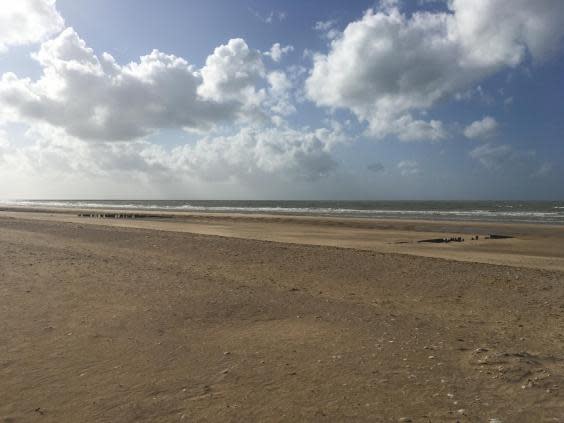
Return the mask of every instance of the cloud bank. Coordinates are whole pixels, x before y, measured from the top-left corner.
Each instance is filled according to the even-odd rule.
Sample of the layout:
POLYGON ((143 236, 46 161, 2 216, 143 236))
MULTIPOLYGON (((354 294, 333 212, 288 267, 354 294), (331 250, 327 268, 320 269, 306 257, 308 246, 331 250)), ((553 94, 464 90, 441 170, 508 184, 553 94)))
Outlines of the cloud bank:
POLYGON ((237 182, 255 182, 267 176, 287 181, 304 180, 312 181, 332 173, 338 166, 330 151, 334 145, 346 141, 345 134, 324 129, 310 131, 287 128, 242 128, 236 134, 204 137, 193 142, 167 149, 162 146, 143 140, 123 143, 91 143, 70 136, 62 130, 41 124, 27 134, 38 141, 33 145, 15 150, 8 150, 9 145, 0 132, 0 161, 5 161, 13 171, 22 173, 29 172, 75 174, 98 176, 118 175, 124 173, 141 175, 148 174, 167 180, 196 180, 216 182, 226 181, 237 182))

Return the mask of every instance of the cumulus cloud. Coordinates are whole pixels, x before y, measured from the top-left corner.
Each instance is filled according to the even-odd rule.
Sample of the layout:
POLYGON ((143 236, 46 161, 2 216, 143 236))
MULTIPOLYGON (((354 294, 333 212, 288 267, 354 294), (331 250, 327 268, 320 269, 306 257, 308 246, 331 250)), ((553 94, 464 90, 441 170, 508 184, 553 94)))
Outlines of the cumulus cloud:
MULTIPOLYGON (((269 72, 262 61, 263 53, 249 48, 243 39, 233 39, 215 49, 200 70, 182 58, 156 50, 134 62, 122 65, 106 52, 98 56, 72 28, 67 28, 56 37, 43 43, 33 56, 43 69, 42 75, 36 80, 7 73, 0 77, 0 108, 6 121, 29 124, 26 137, 36 142, 22 146, 9 145, 0 132, 0 160, 12 175, 75 175, 90 177, 117 177, 206 182, 284 180, 312 181, 330 174, 336 169, 337 163, 331 153, 334 146, 348 140, 341 126, 333 126, 329 129, 291 129, 283 118, 295 112, 292 78, 280 70, 269 72), (196 141, 170 149, 149 141, 149 135, 161 128, 208 130, 223 122, 227 125, 196 141), (275 126, 268 125, 268 114, 275 126)), ((280 55, 292 49, 280 47, 280 55)))
POLYGON ((397 164, 397 168, 399 169, 401 175, 404 176, 411 176, 416 175, 420 173, 419 165, 417 161, 413 160, 403 160, 405 161, 401 161, 397 164))
POLYGON ((243 39, 232 39, 225 45, 217 47, 212 55, 208 56, 205 66, 201 69, 202 83, 198 88, 198 92, 203 98, 219 102, 236 101, 243 98, 245 104, 259 104, 262 93, 256 90, 255 85, 265 74, 265 69, 259 51, 250 49, 243 39))
POLYGON ((283 56, 288 54, 294 50, 294 47, 291 45, 283 46, 282 47, 280 43, 274 43, 271 48, 270 51, 266 52, 265 55, 270 57, 274 62, 280 62, 283 57, 283 56))
POLYGON ((98 57, 72 28, 68 28, 57 37, 44 43, 35 57, 43 69, 43 75, 36 82, 7 72, 0 78, 0 104, 11 119, 29 122, 45 122, 64 129, 69 134, 81 139, 104 141, 109 140, 130 140, 145 136, 160 128, 182 128, 209 129, 218 123, 247 119, 255 115, 264 95, 264 90, 256 89, 254 84, 265 75, 260 52, 250 49, 242 39, 234 39, 219 47, 207 59, 205 65, 200 71, 182 58, 155 50, 136 61, 123 66, 118 64, 111 55, 105 53, 98 57))
POLYGON ((463 132, 466 137, 472 139, 484 139, 492 137, 495 133, 498 127, 498 123, 493 117, 489 116, 485 116, 483 119, 472 122, 469 126, 465 127, 463 132))
POLYGON ((56 9, 55 4, 55 0, 17 0, 13 1, 4 1, 0 9, 0 52, 5 51, 8 47, 29 44, 41 41, 63 29, 64 25, 64 21, 56 9))
MULTIPOLYGON (((558 47, 564 33, 564 2, 556 0, 541 0, 533 2, 526 0, 487 0, 472 2, 464 0, 453 0, 447 3, 449 10, 444 12, 416 12, 409 16, 401 13, 394 2, 387 2, 379 11, 368 10, 360 20, 350 23, 340 35, 332 41, 328 54, 315 54, 313 67, 306 82, 306 95, 319 106, 350 109, 361 121, 367 122, 369 132, 376 137, 394 135, 402 138, 403 130, 402 119, 419 127, 428 127, 434 125, 412 116, 414 112, 426 110, 438 102, 466 90, 479 81, 504 67, 514 67, 522 63, 529 53, 535 60, 543 58, 558 47)), ((437 139, 437 131, 423 131, 416 137, 437 139)), ((413 130, 408 126, 408 135, 403 138, 413 139, 413 130)), ((435 122, 437 128, 441 122, 435 122)))

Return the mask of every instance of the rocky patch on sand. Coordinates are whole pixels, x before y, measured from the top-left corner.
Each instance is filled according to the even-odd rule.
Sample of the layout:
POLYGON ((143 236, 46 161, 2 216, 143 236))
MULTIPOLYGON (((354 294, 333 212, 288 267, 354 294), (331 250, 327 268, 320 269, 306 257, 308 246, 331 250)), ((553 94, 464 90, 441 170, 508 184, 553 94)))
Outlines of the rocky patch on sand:
POLYGON ((514 352, 504 352, 486 348, 478 348, 471 352, 469 360, 470 364, 475 367, 479 371, 485 373, 494 379, 498 379, 511 384, 520 384, 521 389, 529 389, 533 388, 546 390, 548 393, 553 392, 557 392, 564 387, 564 360, 558 357, 537 355, 526 351, 514 352))

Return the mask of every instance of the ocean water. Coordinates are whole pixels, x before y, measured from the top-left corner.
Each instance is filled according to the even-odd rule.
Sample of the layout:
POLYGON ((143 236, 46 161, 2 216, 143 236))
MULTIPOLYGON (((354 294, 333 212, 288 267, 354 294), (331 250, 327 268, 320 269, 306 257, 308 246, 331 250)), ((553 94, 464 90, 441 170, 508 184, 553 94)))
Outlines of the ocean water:
POLYGON ((352 217, 361 218, 394 218, 417 219, 498 221, 564 224, 564 201, 273 201, 171 200, 0 200, 0 206, 20 206, 42 208, 46 207, 77 208, 129 209, 142 210, 213 212, 287 214, 352 217))

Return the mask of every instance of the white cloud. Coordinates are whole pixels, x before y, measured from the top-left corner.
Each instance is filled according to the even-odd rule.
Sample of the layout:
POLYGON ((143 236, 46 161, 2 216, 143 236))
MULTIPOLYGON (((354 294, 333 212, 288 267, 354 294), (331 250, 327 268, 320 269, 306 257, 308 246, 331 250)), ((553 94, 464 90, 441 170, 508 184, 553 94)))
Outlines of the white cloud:
POLYGON ((334 20, 329 20, 325 21, 317 21, 314 26, 315 31, 327 31, 332 28, 336 25, 336 21, 334 20))
POLYGON ((135 62, 122 66, 109 54, 96 55, 71 27, 53 39, 45 42, 33 56, 43 69, 40 79, 20 78, 10 72, 0 77, 0 107, 9 122, 26 123, 29 127, 26 137, 36 142, 24 146, 10 145, 0 136, 0 159, 12 178, 16 175, 45 175, 53 179, 73 177, 99 178, 116 177, 121 180, 164 180, 218 182, 284 180, 312 181, 332 173, 338 166, 331 153, 334 145, 348 141, 340 125, 314 130, 289 128, 283 117, 295 112, 292 81, 286 73, 280 70, 268 72, 263 64, 261 53, 248 47, 243 39, 234 39, 215 49, 201 69, 197 69, 182 58, 155 50, 135 62), (211 133, 195 142, 168 149, 148 141, 147 136, 162 128, 206 130, 223 123, 227 123, 221 130, 232 135, 215 135, 211 133), (264 125, 269 114, 275 126, 264 125))
POLYGON ((275 71, 268 74, 267 79, 269 86, 268 91, 269 95, 265 103, 270 106, 270 110, 274 113, 279 115, 286 116, 296 112, 296 109, 293 103, 291 95, 292 83, 284 72, 280 71, 275 71))
POLYGON ((269 174, 275 174, 292 179, 304 179, 313 180, 332 172, 336 168, 336 164, 329 151, 329 143, 322 132, 305 132, 288 129, 265 129, 257 130, 250 128, 244 128, 235 135, 223 137, 205 138, 199 141, 194 145, 187 145, 174 150, 171 155, 174 159, 174 166, 180 170, 208 180, 235 178, 244 179, 269 174))
POLYGON ((472 139, 484 139, 492 137, 495 133, 498 127, 498 123, 494 118, 486 115, 483 119, 472 122, 469 126, 465 127, 463 132, 466 137, 472 139))
POLYGON ((35 57, 43 68, 43 74, 37 82, 8 73, 0 78, 0 105, 9 119, 32 123, 43 122, 65 129, 67 133, 79 138, 102 141, 115 140, 130 140, 145 136, 160 128, 180 128, 209 129, 222 122, 231 123, 243 119, 247 120, 260 115, 259 107, 264 98, 264 90, 255 89, 255 84, 266 76, 260 52, 249 49, 243 40, 235 39, 219 47, 207 59, 205 65, 200 71, 182 58, 155 50, 138 61, 121 66, 107 52, 98 58, 72 28, 68 28, 57 37, 44 43, 35 57))
POLYGON ((51 35, 63 29, 64 25, 64 20, 57 11, 55 5, 55 0, 5 0, 0 7, 0 52, 5 51, 8 47, 29 44, 42 41, 51 35))
POLYGON ((328 40, 333 40, 339 35, 339 31, 336 27, 337 23, 336 20, 329 20, 327 21, 317 21, 314 26, 314 29, 321 34, 322 37, 328 40))
POLYGON ((169 150, 145 140, 119 143, 90 143, 68 135, 63 130, 47 125, 37 125, 26 134, 37 141, 32 145, 19 148, 0 142, 0 161, 3 157, 11 174, 102 176, 123 176, 129 180, 133 178, 190 180, 218 182, 225 181, 238 181, 247 182, 272 178, 291 180, 316 180, 333 172, 338 167, 330 152, 333 146, 346 140, 345 135, 341 132, 321 128, 313 131, 284 128, 243 128, 231 135, 200 138, 197 142, 179 146, 169 150))
POLYGON ((447 137, 447 133, 441 121, 433 120, 429 121, 419 120, 414 120, 408 113, 395 119, 378 124, 372 128, 374 134, 378 134, 383 136, 387 133, 396 135, 402 141, 418 141, 422 140, 431 141, 439 141, 447 137))
POLYGON ((7 140, 6 132, 4 129, 0 128, 0 147, 7 147, 9 144, 7 140))
POLYGON ((202 83, 198 88, 198 93, 205 99, 209 99, 219 102, 236 101, 244 97, 244 103, 260 104, 261 93, 256 90, 255 85, 265 74, 265 69, 259 52, 249 48, 243 39, 232 39, 225 45, 217 47, 212 55, 208 56, 205 66, 201 69, 202 83))
POLYGON ((280 71, 274 71, 269 73, 267 78, 271 88, 272 92, 277 95, 281 95, 288 92, 292 85, 290 81, 284 72, 280 71))
POLYGON ((283 56, 288 54, 294 50, 294 48, 292 45, 282 46, 281 47, 280 43, 275 43, 268 52, 264 53, 265 55, 270 57, 274 62, 280 62, 283 57, 283 56))
POLYGON ((399 169, 401 175, 404 176, 409 176, 416 175, 420 173, 419 165, 417 161, 413 160, 403 160, 405 161, 401 161, 397 164, 397 168, 399 169))
POLYGON ((509 145, 506 144, 502 145, 498 145, 484 144, 473 149, 469 154, 471 157, 477 160, 486 168, 492 170, 497 170, 503 167, 504 164, 512 160, 513 148, 509 145))
POLYGON ((271 24, 275 22, 276 21, 280 22, 284 21, 287 17, 287 12, 283 11, 272 11, 267 14, 268 15, 263 15, 257 11, 249 7, 249 11, 257 18, 264 23, 271 24))
POLYGON ((518 149, 508 144, 495 145, 493 144, 483 144, 470 151, 469 156, 479 162, 482 166, 491 171, 509 173, 513 173, 535 177, 540 177, 548 175, 552 170, 552 164, 547 162, 540 162, 534 150, 524 150, 518 149))
MULTIPOLYGON (((288 122, 306 95, 320 107, 350 109, 374 137, 395 137, 401 141, 439 141, 448 137, 447 125, 427 112, 438 102, 452 97, 465 100, 492 98, 478 83, 504 67, 515 67, 530 59, 543 59, 557 46, 564 30, 564 2, 543 0, 533 4, 524 0, 473 1, 450 0, 448 13, 422 12, 405 15, 398 10, 398 1, 389 1, 339 32, 334 21, 318 22, 315 27, 328 41, 328 54, 313 54, 313 67, 308 76, 306 68, 296 65, 272 71, 294 47, 275 43, 267 53, 252 49, 241 39, 233 39, 213 50, 201 69, 190 64, 186 59, 156 50, 128 64, 119 64, 109 53, 96 54, 70 27, 45 43, 44 38, 61 30, 63 23, 51 0, 14 2, 14 8, 23 7, 27 21, 17 31, 3 24, 8 9, 0 9, 0 49, 15 45, 44 41, 34 57, 43 72, 39 78, 21 78, 10 72, 0 76, 0 121, 29 124, 28 143, 18 146, 20 125, 14 126, 18 136, 12 139, 0 128, 0 181, 33 175, 37 182, 49 175, 55 180, 80 175, 85 178, 109 177, 124 181, 164 181, 161 187, 173 180, 180 181, 178 187, 226 185, 251 188, 257 182, 268 189, 279 181, 310 181, 324 178, 336 171, 335 146, 349 141, 337 119, 349 119, 348 114, 326 114, 327 129, 290 128, 288 122), (162 128, 185 129, 202 134, 198 140, 171 149, 151 142, 150 135, 162 128)), ((468 153, 478 163, 491 170, 521 169, 523 174, 540 178, 553 173, 552 163, 538 161, 534 152, 519 150, 509 145, 484 144, 468 153)), ((466 137, 487 139, 499 124, 487 115, 464 129, 466 137)), ((421 173, 417 160, 402 160, 383 176, 413 176, 421 173)), ((266 23, 284 19, 285 15, 273 12, 263 18, 266 23)), ((384 166, 378 161, 367 166, 370 171, 383 172, 384 166)), ((360 126, 347 124, 348 129, 357 131, 360 126)), ((500 104, 505 93, 498 90, 500 104)))
MULTIPOLYGON (((504 67, 513 67, 523 62, 528 53, 535 59, 541 59, 557 48, 564 32, 564 2, 552 0, 541 0, 533 2, 526 0, 483 0, 479 1, 453 0, 448 3, 449 12, 417 12, 408 17, 400 12, 393 2, 377 11, 369 10, 360 20, 350 23, 341 35, 334 39, 327 54, 315 54, 313 67, 306 82, 306 91, 309 98, 319 106, 350 109, 360 120, 368 123, 370 132, 379 138, 391 134, 402 138, 403 129, 398 121, 418 122, 420 128, 425 124, 412 117, 414 111, 427 110, 439 101, 464 91, 480 80, 504 67)), ((436 131, 423 131, 421 135, 436 134, 436 131)), ((412 134, 403 137, 411 139, 412 134)))
POLYGON ((10 146, 10 145, 7 139, 6 132, 2 129, 0 127, 0 164, 2 163, 4 159, 4 155, 8 153, 10 146))
POLYGON ((455 99, 459 101, 468 101, 476 99, 487 105, 492 105, 495 101, 493 96, 488 93, 483 89, 481 85, 477 85, 479 86, 469 88, 469 89, 463 92, 456 93, 454 96, 455 99))

